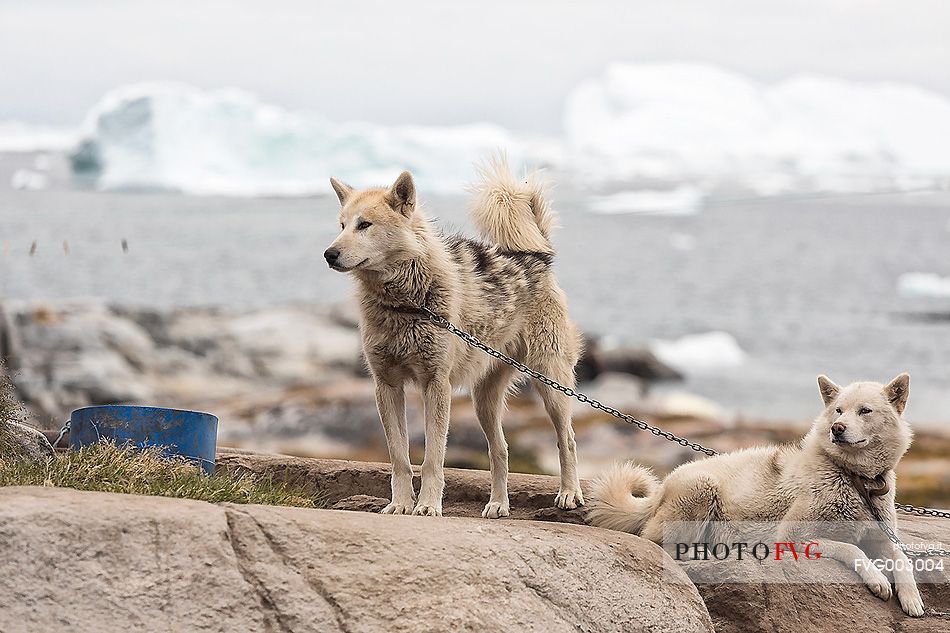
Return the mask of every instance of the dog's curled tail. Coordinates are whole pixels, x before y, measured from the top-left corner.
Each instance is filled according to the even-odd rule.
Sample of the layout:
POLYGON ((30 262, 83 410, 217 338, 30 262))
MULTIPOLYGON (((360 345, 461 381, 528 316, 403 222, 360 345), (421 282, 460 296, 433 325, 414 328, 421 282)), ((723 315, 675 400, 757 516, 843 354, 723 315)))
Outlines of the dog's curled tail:
POLYGON ((550 238, 551 231, 555 228, 556 217, 545 195, 545 186, 539 174, 535 172, 520 180, 513 176, 506 158, 502 155, 493 158, 477 167, 480 180, 469 188, 474 197, 471 209, 471 217, 476 228, 484 238, 507 250, 554 254, 550 238))
POLYGON ((614 465, 604 473, 590 482, 590 493, 587 506, 587 518, 592 525, 635 534, 639 534, 654 511, 654 503, 651 497, 660 483, 649 469, 627 462, 614 465))

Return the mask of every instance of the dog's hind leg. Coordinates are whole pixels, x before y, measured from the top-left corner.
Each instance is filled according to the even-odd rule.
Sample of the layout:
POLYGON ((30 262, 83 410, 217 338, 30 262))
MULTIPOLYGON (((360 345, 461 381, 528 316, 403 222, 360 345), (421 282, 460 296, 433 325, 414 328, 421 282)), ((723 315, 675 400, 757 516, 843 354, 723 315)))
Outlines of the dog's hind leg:
POLYGON ((515 370, 508 365, 500 364, 488 373, 472 390, 472 397, 477 416, 488 443, 491 477, 491 493, 489 502, 485 507, 481 517, 496 518, 509 516, 509 500, 507 490, 508 466, 508 448, 504 435, 501 420, 505 405, 505 397, 515 370))
MULTIPOLYGON (((583 496, 577 471, 576 443, 571 419, 572 405, 570 398, 565 394, 537 381, 533 382, 544 404, 547 413, 555 427, 559 452, 560 472, 560 488, 555 500, 556 506, 562 509, 572 509, 584 504, 583 496)), ((527 364, 534 367, 559 383, 570 387, 574 386, 573 366, 567 366, 563 359, 540 358, 536 355, 530 355, 527 364)))
POLYGON ((409 514, 413 510, 415 499, 412 482, 412 471, 409 456, 409 443, 406 417, 404 389, 402 385, 396 387, 377 380, 376 387, 376 395, 377 405, 387 441, 392 470, 391 481, 391 501, 381 512, 388 514, 409 514))
POLYGON ((422 469, 422 482, 418 501, 413 511, 414 515, 435 516, 442 516, 442 499, 444 488, 444 463, 448 431, 452 390, 448 376, 431 378, 424 386, 423 393, 425 416, 425 453, 422 469))

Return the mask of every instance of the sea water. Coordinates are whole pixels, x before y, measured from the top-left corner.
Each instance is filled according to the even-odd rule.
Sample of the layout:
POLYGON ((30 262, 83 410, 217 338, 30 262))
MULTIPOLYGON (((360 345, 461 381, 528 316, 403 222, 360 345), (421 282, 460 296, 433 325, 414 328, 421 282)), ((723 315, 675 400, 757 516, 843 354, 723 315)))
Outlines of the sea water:
MULTIPOLYGON (((630 213, 598 211, 599 198, 559 188, 554 196, 562 227, 556 234, 556 273, 569 298, 572 316, 584 330, 603 336, 608 344, 648 344, 687 375, 686 389, 711 398, 739 416, 798 421, 814 416, 820 407, 814 377, 823 372, 841 384, 860 379, 887 380, 903 370, 913 374, 908 416, 918 424, 944 425, 950 421, 950 300, 939 281, 950 277, 950 203, 941 196, 849 196, 748 201, 711 199, 687 212, 644 213, 634 204, 630 213), (929 284, 907 284, 916 272, 928 275, 929 284)), ((321 255, 338 230, 336 198, 220 198, 158 193, 103 193, 57 188, 47 191, 0 190, 0 297, 55 301, 89 298, 162 307, 214 305, 248 308, 291 302, 332 303, 348 299, 352 280, 327 268, 321 255)), ((447 231, 469 231, 463 197, 426 197, 423 208, 447 231)))

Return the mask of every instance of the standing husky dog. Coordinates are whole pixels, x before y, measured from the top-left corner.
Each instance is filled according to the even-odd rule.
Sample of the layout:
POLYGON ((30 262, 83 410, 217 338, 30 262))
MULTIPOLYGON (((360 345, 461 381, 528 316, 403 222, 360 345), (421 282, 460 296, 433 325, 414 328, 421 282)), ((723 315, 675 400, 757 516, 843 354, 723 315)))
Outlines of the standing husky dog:
MULTIPOLYGON (((509 516, 507 446, 500 423, 507 393, 516 371, 420 317, 416 307, 424 306, 494 347, 564 384, 572 385, 580 346, 579 334, 569 319, 566 300, 552 273, 553 248, 549 238, 555 217, 536 177, 522 183, 514 179, 503 159, 481 170, 482 181, 473 188, 472 221, 489 243, 440 234, 417 207, 413 176, 404 171, 391 187, 358 191, 332 178, 331 183, 341 202, 340 233, 323 255, 332 269, 353 274, 357 281, 363 349, 375 381, 377 405, 386 436, 392 467, 392 500, 383 513, 441 516, 444 481, 443 469, 453 388, 470 386, 478 419, 488 441, 492 481, 490 500, 481 515, 492 518, 509 516), (403 389, 413 382, 423 394, 425 418, 425 452, 418 503, 413 489, 403 389)), ((560 489, 554 503, 563 510, 584 504, 576 468, 576 450, 569 397, 544 385, 535 384, 557 433, 561 473, 560 489)))
MULTIPOLYGON (((825 409, 798 445, 747 449, 679 466, 661 483, 645 468, 629 464, 618 465, 591 483, 588 520, 594 525, 634 533, 661 544, 666 522, 778 521, 779 538, 794 540, 802 522, 844 522, 851 543, 821 540, 821 555, 853 566, 874 594, 885 600, 892 595, 889 581, 856 544, 863 536, 879 536, 878 527, 866 504, 872 503, 881 517, 896 533, 894 468, 911 443, 912 433, 902 416, 908 398, 909 376, 903 373, 885 386, 874 382, 856 382, 843 389, 824 376, 817 378, 825 409)), ((886 541, 895 563, 896 594, 903 610, 911 616, 923 615, 923 605, 909 561, 900 549, 886 541)))

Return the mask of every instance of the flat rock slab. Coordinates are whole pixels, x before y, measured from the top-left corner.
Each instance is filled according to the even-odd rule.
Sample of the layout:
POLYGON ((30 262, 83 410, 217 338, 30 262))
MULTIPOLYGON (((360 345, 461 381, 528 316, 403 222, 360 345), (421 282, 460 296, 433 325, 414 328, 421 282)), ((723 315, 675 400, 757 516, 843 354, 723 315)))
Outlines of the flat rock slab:
MULTIPOLYGON (((379 499, 388 499, 390 495, 390 465, 385 463, 294 457, 224 449, 218 452, 216 459, 218 468, 225 470, 244 470, 273 476, 276 480, 289 482, 320 494, 328 506, 351 510, 374 511, 379 499)), ((582 509, 566 511, 554 508, 554 499, 558 491, 558 480, 553 476, 511 473, 509 479, 509 494, 512 514, 510 518, 584 524, 582 509)), ((489 498, 491 477, 487 471, 455 468, 445 468, 446 485, 443 506, 443 515, 451 517, 478 517, 489 498)), ((421 484, 421 469, 414 465, 414 487, 418 491, 421 484)))
POLYGON ((684 577, 669 584, 662 550, 650 542, 625 534, 581 526, 539 522, 397 516, 327 510, 208 504, 194 501, 31 487, 0 488, 0 631, 195 631, 536 631, 546 633, 562 631, 712 631, 712 623, 696 588, 684 577))

